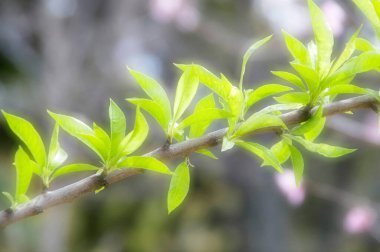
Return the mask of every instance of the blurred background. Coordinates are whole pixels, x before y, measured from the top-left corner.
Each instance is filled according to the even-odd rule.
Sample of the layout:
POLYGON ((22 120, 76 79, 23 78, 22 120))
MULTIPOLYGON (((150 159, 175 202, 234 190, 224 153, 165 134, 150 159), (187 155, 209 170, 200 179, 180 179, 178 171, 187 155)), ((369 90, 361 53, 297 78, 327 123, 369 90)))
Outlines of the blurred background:
MULTIPOLYGON (((134 177, 110 187, 96 195, 92 194, 75 202, 50 209, 43 214, 11 225, 0 233, 0 251, 23 252, 135 251, 140 252, 216 252, 239 251, 268 252, 335 251, 380 251, 380 182, 379 162, 380 138, 378 134, 376 115, 370 111, 361 111, 355 115, 336 116, 328 120, 328 127, 321 137, 321 141, 359 149, 354 154, 335 160, 327 160, 322 157, 306 154, 306 172, 302 187, 296 188, 291 170, 280 175, 267 168, 261 168, 257 159, 241 151, 231 151, 221 154, 218 147, 213 152, 221 158, 216 161, 196 156, 192 157, 191 188, 185 203, 171 215, 167 215, 166 198, 169 182, 168 177, 152 174, 134 177)), ((180 73, 172 63, 201 63, 215 73, 222 72, 236 82, 239 77, 242 54, 252 42, 274 33, 274 39, 256 54, 247 69, 245 85, 251 87, 266 83, 276 83, 280 81, 270 74, 270 70, 290 70, 289 59, 281 33, 282 28, 307 43, 312 37, 307 4, 304 0, 34 0, 0 0, 0 108, 25 117, 32 121, 46 139, 50 137, 53 123, 46 113, 46 109, 76 116, 88 122, 96 121, 103 126, 108 126, 107 111, 110 96, 122 107, 127 115, 129 129, 133 128, 134 108, 123 99, 143 94, 126 70, 126 65, 158 79, 172 97, 180 73)), ((322 0, 317 2, 326 14, 336 38, 335 57, 360 24, 367 22, 349 0, 322 0)), ((0 191, 14 191, 15 171, 12 162, 18 142, 0 117, 0 191)), ((61 137, 64 148, 70 155, 68 162, 85 161, 96 163, 96 158, 79 143, 62 132, 61 137)), ((143 153, 161 146, 165 138, 156 123, 147 115, 151 127, 150 138, 139 152, 143 153)), ((379 75, 367 74, 356 81, 366 87, 377 88, 379 75)), ((53 189, 87 176, 80 173, 77 177, 68 177, 55 181, 53 189)), ((366 24, 360 35, 374 42, 374 32, 366 24)), ((258 138, 269 146, 277 140, 273 135, 258 138)), ((35 195, 41 191, 41 186, 36 178, 30 194, 35 195)), ((2 196, 0 206, 5 209, 9 203, 2 196)), ((208 91, 201 87, 199 97, 206 95, 208 91)), ((214 129, 225 126, 215 124, 214 129)), ((265 101, 262 106, 273 101, 265 101)))

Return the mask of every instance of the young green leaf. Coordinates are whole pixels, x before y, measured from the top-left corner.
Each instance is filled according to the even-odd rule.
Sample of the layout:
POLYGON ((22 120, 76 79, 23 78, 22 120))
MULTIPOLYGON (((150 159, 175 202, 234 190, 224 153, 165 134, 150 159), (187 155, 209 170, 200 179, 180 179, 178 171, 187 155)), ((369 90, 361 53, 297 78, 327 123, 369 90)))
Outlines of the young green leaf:
POLYGON ((154 101, 161 107, 164 112, 165 116, 169 118, 171 117, 171 107, 170 102, 167 95, 165 91, 159 83, 152 78, 142 73, 129 69, 128 69, 131 74, 136 80, 140 86, 149 97, 154 101))
POLYGON ((21 148, 20 146, 15 155, 15 160, 14 164, 16 168, 17 173, 16 184, 16 189, 15 198, 16 202, 21 203, 23 202, 23 197, 26 193, 29 187, 33 172, 33 166, 35 165, 33 161, 29 158, 28 154, 24 151, 22 147, 21 148))
POLYGON ((304 84, 302 80, 298 76, 288 72, 280 71, 271 71, 272 74, 279 77, 280 78, 291 83, 295 85, 301 89, 305 91, 306 89, 304 84))
POLYGON ((332 158, 339 157, 353 152, 357 149, 350 149, 341 147, 333 146, 326 144, 321 144, 315 143, 308 141, 301 137, 295 136, 291 136, 291 140, 292 139, 298 142, 305 147, 309 151, 318 153, 323 156, 332 158))
POLYGON ((270 150, 263 146, 259 144, 255 143, 251 143, 240 141, 236 141, 236 145, 252 153, 259 157, 263 160, 263 166, 265 165, 269 165, 275 168, 278 172, 282 172, 282 167, 280 163, 277 159, 276 157, 270 150))
POLYGON ((371 51, 376 51, 376 49, 372 44, 372 43, 367 40, 363 38, 357 38, 355 41, 355 48, 360 51, 364 52, 371 51))
POLYGON ((197 151, 196 152, 196 153, 209 157, 209 158, 217 160, 218 159, 210 150, 206 149, 201 149, 197 151))
POLYGON ((246 109, 247 109, 257 102, 267 97, 272 95, 289 91, 294 89, 287 86, 282 85, 278 84, 267 84, 260 87, 249 93, 248 98, 246 104, 246 109))
POLYGON ((291 92, 293 93, 289 93, 273 98, 278 102, 284 104, 291 104, 293 103, 306 105, 309 104, 310 100, 310 96, 308 93, 302 92, 291 92))
POLYGON ((311 142, 315 140, 322 132, 324 128, 326 120, 326 117, 323 117, 319 119, 317 123, 314 127, 313 130, 308 132, 304 134, 304 136, 307 141, 311 141, 311 142))
POLYGON ((363 88, 361 88, 355 85, 349 84, 342 84, 340 85, 335 85, 329 88, 323 95, 324 96, 335 96, 341 94, 368 94, 368 90, 363 88))
POLYGON ((221 150, 222 152, 232 149, 234 147, 235 143, 236 142, 232 141, 226 137, 223 137, 222 146, 221 150))
POLYGON ((302 135, 314 130, 314 128, 318 126, 319 125, 319 121, 322 120, 323 112, 323 107, 320 105, 318 109, 315 113, 315 114, 310 117, 307 121, 298 126, 297 126, 293 129, 292 130, 292 134, 298 135, 302 135))
POLYGON ((50 115, 59 125, 59 126, 69 134, 81 141, 91 149, 104 161, 106 160, 108 155, 108 151, 107 146, 104 145, 103 141, 96 136, 93 129, 92 129, 84 123, 76 118, 60 114, 55 113, 48 111, 50 115))
POLYGON ((239 86, 241 91, 243 88, 243 81, 246 68, 246 64, 247 64, 249 59, 256 50, 268 42, 272 37, 272 35, 271 35, 267 37, 261 40, 260 40, 249 47, 249 48, 245 53, 243 57, 241 72, 239 86))
POLYGON ((121 156, 124 156, 134 152, 135 151, 142 145, 146 138, 149 132, 149 126, 145 118, 141 112, 140 111, 139 107, 137 107, 136 112, 136 116, 134 128, 122 141, 119 147, 119 153, 121 153, 121 156))
POLYGON ((190 184, 190 177, 189 168, 187 162, 188 161, 185 161, 178 165, 171 179, 168 195, 167 202, 168 208, 168 212, 170 213, 178 207, 183 201, 186 197, 188 193, 190 184))
POLYGON ((304 44, 294 37, 290 35, 290 34, 283 30, 282 30, 287 47, 289 51, 296 61, 301 64, 304 65, 310 66, 311 63, 308 51, 304 44))
POLYGON ((295 103, 291 103, 289 104, 278 104, 270 105, 264 108, 256 113, 254 113, 258 115, 262 114, 279 113, 280 113, 283 111, 300 109, 301 108, 305 106, 302 104, 295 103))
MULTIPOLYGON (((198 110, 183 120, 176 128, 180 130, 190 126, 193 127, 196 125, 200 125, 203 126, 201 131, 203 131, 202 133, 207 129, 207 128, 214 120, 227 118, 231 116, 231 114, 224 110, 223 110, 216 108, 212 108, 210 109, 198 110)), ((197 133, 199 136, 203 134, 197 133)), ((197 129, 200 130, 200 128, 197 129)))
POLYGON ((58 136, 59 138, 59 126, 60 125, 56 124, 55 125, 51 139, 49 148, 48 159, 48 164, 47 168, 51 171, 62 164, 67 158, 68 157, 67 153, 60 147, 58 136))
POLYGON ((293 167, 294 175, 295 175, 295 179, 297 186, 299 186, 303 175, 304 169, 304 161, 302 155, 299 150, 295 147, 291 145, 289 145, 291 159, 293 167))
POLYGON ((187 68, 183 73, 179 80, 177 88, 176 93, 174 104, 173 119, 174 122, 177 122, 184 112, 188 107, 193 99, 196 93, 198 86, 199 81, 197 76, 193 70, 193 68, 187 68))
POLYGON ((313 92, 316 90, 317 90, 320 78, 319 78, 318 74, 315 70, 310 67, 294 63, 290 63, 292 67, 296 70, 306 83, 310 91, 313 92))
POLYGON ((372 25, 374 28, 378 37, 380 37, 380 19, 373 4, 373 1, 372 3, 368 0, 353 0, 353 1, 362 11, 369 20, 372 25))
POLYGON ((361 26, 354 34, 347 43, 343 51, 333 66, 330 71, 330 73, 333 73, 338 69, 351 57, 354 52, 356 48, 356 44, 357 38, 358 35, 361 30, 361 26))
POLYGON ((110 99, 109 114, 110 125, 111 135, 111 157, 116 152, 122 139, 124 138, 126 130, 126 120, 125 116, 123 112, 112 99, 110 99))
POLYGON ((198 137, 203 135, 214 119, 208 119, 211 114, 205 114, 203 111, 210 109, 217 109, 215 103, 214 96, 212 93, 207 96, 203 98, 199 101, 195 107, 193 114, 193 115, 197 115, 196 118, 198 118, 203 123, 199 123, 191 124, 190 128, 189 137, 192 138, 198 137))
POLYGON ((118 168, 137 168, 149 170, 154 171, 160 173, 167 174, 171 175, 172 173, 166 165, 157 159, 153 157, 143 156, 130 156, 132 157, 127 157, 122 161, 118 164, 118 168))
POLYGON ((52 174, 50 179, 52 180, 60 176, 77 172, 92 171, 97 171, 101 169, 101 168, 88 164, 82 164, 78 163, 80 164, 72 164, 61 167, 55 170, 52 174))
POLYGON ((167 135, 167 130, 170 123, 171 118, 170 114, 169 117, 165 112, 163 108, 156 102, 151 100, 145 99, 134 98, 130 98, 125 100, 143 109, 149 113, 160 125, 163 130, 164 130, 167 135))
POLYGON ((31 123, 24 119, 20 117, 2 111, 3 114, 10 128, 15 134, 25 145, 28 149, 34 158, 37 163, 42 167, 46 164, 46 152, 44 144, 40 136, 36 130, 31 123))
POLYGON ((270 150, 272 151, 272 152, 276 157, 280 164, 284 163, 285 162, 289 159, 290 155, 290 152, 288 144, 283 140, 280 141, 272 146, 270 150))
POLYGON ((242 122, 240 126, 236 131, 232 137, 237 138, 247 134, 255 130, 261 129, 262 128, 273 127, 277 127, 286 128, 286 126, 279 117, 267 114, 253 114, 253 115, 249 117, 246 121, 242 122))
POLYGON ((324 16, 322 11, 319 8, 312 0, 308 0, 309 8, 311 17, 312 25, 315 36, 316 43, 318 52, 317 57, 317 70, 320 74, 320 76, 324 76, 328 71, 330 67, 330 63, 334 42, 333 34, 331 29, 324 16))

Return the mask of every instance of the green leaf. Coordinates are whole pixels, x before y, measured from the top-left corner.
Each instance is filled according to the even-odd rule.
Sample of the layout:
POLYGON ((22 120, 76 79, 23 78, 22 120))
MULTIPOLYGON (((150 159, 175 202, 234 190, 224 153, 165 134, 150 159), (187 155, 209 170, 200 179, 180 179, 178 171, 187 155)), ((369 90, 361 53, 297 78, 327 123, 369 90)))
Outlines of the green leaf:
POLYGON ((132 156, 126 158, 118 164, 118 168, 136 168, 149 170, 154 171, 160 173, 167 174, 171 175, 172 173, 166 165, 157 159, 153 157, 143 156, 132 156))
MULTIPOLYGON (((97 138, 102 142, 105 149, 108 150, 107 153, 110 153, 111 147, 111 141, 110 137, 105 130, 104 130, 95 123, 93 123, 93 130, 96 137, 97 138)), ((107 155, 108 157, 108 154, 107 155)))
POLYGON ((310 97, 308 93, 302 92, 291 92, 293 93, 288 93, 280 96, 278 97, 274 97, 275 100, 280 103, 285 104, 290 104, 294 103, 306 105, 310 102, 310 97))
POLYGON ((322 132, 324 128, 326 120, 326 117, 322 117, 317 123, 314 127, 313 130, 308 132, 304 134, 305 139, 309 141, 314 141, 322 132))
POLYGON ((57 167, 61 165, 67 158, 68 156, 66 152, 60 147, 59 140, 59 126, 60 125, 56 124, 55 125, 52 135, 49 148, 48 161, 48 170, 52 171, 53 170, 57 167))
POLYGON ((33 161, 29 158, 28 154, 24 151, 22 147, 19 147, 15 155, 15 160, 14 164, 16 168, 17 175, 16 180, 16 189, 15 198, 18 203, 22 203, 23 194, 24 195, 25 195, 29 187, 33 172, 33 166, 35 165, 33 161))
POLYGON ((281 164, 285 162, 289 159, 290 155, 289 145, 283 140, 280 141, 272 146, 271 149, 272 152, 275 156, 279 162, 281 164))
POLYGON ((110 125, 111 135, 111 155, 112 157, 117 150, 120 144, 120 143, 124 137, 126 132, 126 119, 124 113, 112 99, 110 99, 109 114, 110 125))
POLYGON ((127 155, 134 152, 135 151, 142 145, 146 138, 149 132, 149 126, 145 118, 141 112, 140 111, 139 107, 137 107, 136 112, 136 116, 134 128, 123 140, 120 145, 119 154, 121 151, 121 156, 127 155))
POLYGON ((270 150, 263 146, 259 144, 255 143, 251 143, 240 141, 236 141, 236 145, 252 153, 259 157, 263 160, 263 166, 265 165, 269 165, 275 168, 277 171, 282 173, 282 167, 280 163, 277 159, 276 157, 270 150))
POLYGON ((166 118, 169 118, 169 122, 171 118, 171 107, 170 102, 167 95, 165 91, 159 83, 152 78, 139 72, 129 69, 128 68, 129 71, 136 80, 140 86, 149 97, 158 104, 158 105, 163 111, 166 118))
POLYGON ((271 35, 267 37, 254 43, 254 44, 249 47, 249 48, 245 53, 243 57, 241 72, 239 86, 241 91, 242 89, 244 76, 246 68, 246 65, 248 61, 254 52, 259 48, 268 42, 272 37, 272 35, 271 35))
POLYGON ((248 99, 246 103, 246 107, 247 109, 257 102, 267 97, 272 95, 289 91, 294 89, 287 86, 282 85, 278 84, 267 84, 260 87, 249 93, 248 99))
POLYGON ((184 72, 180 78, 178 83, 174 104, 174 109, 173 122, 177 122, 184 112, 188 107, 193 99, 196 93, 198 86, 199 81, 197 75, 194 73, 193 68, 189 68, 184 71, 184 72))
POLYGON ((333 66, 330 71, 330 73, 333 73, 338 69, 351 57, 354 52, 356 48, 356 45, 357 37, 362 27, 360 27, 350 39, 347 43, 343 51, 333 66))
POLYGON ((291 83, 295 85, 303 90, 306 90, 305 86, 303 82, 298 76, 288 72, 280 71, 271 71, 272 74, 279 77, 280 78, 291 83))
POLYGON ((46 153, 43 141, 38 133, 31 123, 24 119, 20 117, 2 111, 3 114, 10 128, 19 139, 23 142, 30 152, 34 158, 37 163, 42 167, 46 164, 46 153))
POLYGON ((319 125, 319 121, 322 120, 323 112, 323 107, 320 105, 318 109, 315 113, 315 114, 310 117, 307 121, 298 126, 297 126, 293 129, 292 130, 292 134, 298 135, 302 135, 314 130, 314 128, 318 126, 319 125))
POLYGON ((234 147, 235 143, 236 142, 232 141, 226 137, 223 137, 222 146, 221 150, 222 152, 232 149, 234 147))
POLYGON ((55 170, 53 174, 51 176, 51 180, 52 180, 60 176, 68 174, 77 172, 92 171, 96 171, 100 170, 100 168, 89 164, 71 164, 59 168, 55 170))
POLYGON ((310 66, 311 63, 308 51, 304 44, 294 37, 288 33, 286 31, 282 30, 287 47, 289 51, 296 61, 301 64, 304 65, 310 66))
POLYGON ((193 64, 189 65, 185 65, 181 64, 182 65, 175 65, 184 71, 188 68, 193 68, 194 74, 198 77, 199 81, 210 89, 214 92, 220 97, 224 100, 227 101, 232 88, 232 85, 228 82, 223 81, 208 70, 205 68, 199 65, 193 64))
POLYGON ((335 96, 341 94, 368 94, 368 92, 366 89, 358 87, 358 86, 350 84, 343 84, 339 85, 336 85, 329 88, 327 92, 324 93, 324 96, 335 96))
POLYGON ((171 179, 168 195, 167 202, 168 208, 168 212, 170 213, 178 207, 183 201, 186 197, 188 193, 190 184, 190 177, 189 168, 187 164, 187 161, 185 161, 180 164, 177 167, 171 179))
POLYGON ((210 150, 206 149, 199 149, 201 150, 197 150, 196 153, 206 156, 212 159, 216 160, 218 159, 210 150))
POLYGON ((355 48, 360 51, 364 52, 371 51, 376 51, 376 49, 372 44, 372 43, 367 40, 363 38, 357 38, 355 41, 355 48))
MULTIPOLYGON (((232 115, 226 111, 220 109, 214 108, 212 108, 210 109, 199 110, 192 114, 186 118, 176 127, 178 130, 183 129, 187 127, 192 126, 192 127, 196 125, 206 126, 208 127, 211 123, 214 120, 227 118, 232 115)), ((205 132, 204 131, 204 126, 201 131, 205 132)))
POLYGON ((297 186, 299 186, 303 175, 304 169, 304 161, 302 155, 299 150, 295 147, 291 145, 289 145, 289 147, 291 155, 291 159, 293 167, 294 175, 295 175, 295 179, 297 186))
POLYGON ((215 103, 214 96, 213 94, 209 94, 209 95, 201 99, 196 105, 193 114, 203 123, 196 123, 191 125, 190 128, 189 137, 192 138, 198 137, 203 135, 204 133, 213 121, 215 119, 211 119, 208 117, 212 114, 205 114, 203 111, 210 109, 217 109, 215 103))
POLYGON ((333 146, 326 144, 321 144, 315 143, 308 141, 301 137, 293 136, 290 138, 298 142, 305 147, 309 151, 318 153, 323 156, 332 158, 339 157, 353 152, 357 149, 350 149, 341 147, 333 146))
POLYGON ((353 0, 353 1, 362 11, 369 20, 372 25, 374 28, 378 37, 380 37, 380 20, 375 8, 373 4, 368 0, 353 0))
POLYGON ((319 83, 320 80, 317 72, 313 69, 307 66, 302 65, 294 63, 290 63, 292 67, 296 70, 306 83, 310 91, 313 92, 316 90, 317 90, 319 83))
MULTIPOLYGON (((237 123, 241 117, 243 112, 244 104, 244 95, 242 90, 240 90, 231 84, 230 85, 232 86, 231 91, 227 98, 226 103, 227 101, 228 109, 224 108, 233 115, 228 118, 229 129, 228 134, 231 134, 235 129, 237 123)), ((222 75, 222 79, 221 77, 222 82, 225 82, 230 83, 226 77, 222 75)))
POLYGON ((331 29, 324 16, 322 11, 319 8, 312 0, 308 0, 309 8, 311 17, 312 25, 315 36, 316 44, 318 52, 317 57, 317 70, 320 74, 320 76, 324 76, 328 71, 330 67, 330 63, 334 42, 333 34, 331 29))
POLYGON ((242 122, 240 126, 237 130, 233 136, 235 138, 240 137, 254 131, 262 128, 273 127, 277 127, 286 128, 286 126, 279 117, 267 114, 253 114, 253 115, 249 117, 246 121, 242 122))
POLYGON ((151 100, 145 99, 134 98, 130 98, 125 100, 143 109, 149 113, 160 125, 163 130, 164 130, 167 135, 167 130, 170 123, 171 117, 167 115, 162 107, 157 103, 151 100))
POLYGON ((50 115, 60 126, 64 130, 69 134, 76 138, 86 145, 91 149, 104 161, 106 160, 108 155, 108 151, 107 146, 104 145, 103 141, 96 136, 93 129, 92 129, 87 125, 81 121, 73 117, 55 113, 48 111, 50 115))
POLYGON ((281 111, 294 110, 304 107, 304 105, 302 104, 292 103, 290 104, 278 104, 270 105, 264 108, 256 113, 254 113, 258 115, 263 114, 267 114, 276 112, 277 113, 281 113, 281 111))

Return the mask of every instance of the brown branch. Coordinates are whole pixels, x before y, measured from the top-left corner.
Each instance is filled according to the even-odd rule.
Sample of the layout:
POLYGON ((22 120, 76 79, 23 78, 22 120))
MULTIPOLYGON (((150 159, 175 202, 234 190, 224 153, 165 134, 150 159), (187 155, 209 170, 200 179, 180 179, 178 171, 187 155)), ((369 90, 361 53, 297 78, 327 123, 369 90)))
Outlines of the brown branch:
MULTIPOLYGON (((51 207, 72 201, 78 198, 96 190, 106 185, 112 184, 143 172, 138 169, 123 169, 111 172, 105 177, 98 175, 93 175, 71 184, 53 191, 47 191, 37 196, 31 200, 25 203, 20 205, 14 210, 7 209, 0 212, 0 228, 3 228, 12 223, 41 213, 45 210, 51 207)), ((189 140, 169 146, 168 148, 160 148, 146 154, 148 156, 153 156, 161 160, 169 160, 190 155, 192 153, 203 148, 211 147, 219 144, 228 129, 221 129, 207 134, 199 138, 189 140)), ((341 113, 360 108, 370 108, 378 103, 375 98, 368 96, 360 96, 354 98, 338 101, 325 106, 324 111, 325 116, 341 113)), ((297 110, 282 115, 281 118, 287 125, 293 125, 307 120, 307 116, 303 110, 297 110)), ((276 132, 280 129, 274 127, 270 127, 250 132, 250 135, 267 132, 276 132)))

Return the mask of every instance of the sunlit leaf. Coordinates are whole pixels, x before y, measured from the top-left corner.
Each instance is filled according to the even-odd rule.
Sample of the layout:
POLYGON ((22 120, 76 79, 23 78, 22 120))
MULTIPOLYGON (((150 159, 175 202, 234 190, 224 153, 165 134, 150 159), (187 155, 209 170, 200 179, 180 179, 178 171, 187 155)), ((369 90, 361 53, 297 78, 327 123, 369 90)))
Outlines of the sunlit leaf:
POLYGON ((314 115, 313 115, 305 122, 298 126, 297 126, 293 129, 292 130, 292 134, 298 135, 302 135, 314 130, 314 128, 318 126, 319 125, 319 121, 322 120, 323 112, 323 107, 321 106, 320 105, 317 111, 316 111, 314 115))
POLYGON ((333 66, 330 71, 332 73, 336 71, 338 69, 351 57, 354 52, 356 48, 356 45, 357 37, 361 29, 361 26, 354 34, 347 43, 343 51, 339 57, 335 62, 333 66))
POLYGON ((286 81, 287 81, 295 85, 303 90, 306 90, 303 81, 296 75, 288 72, 280 71, 271 71, 271 73, 286 81))
POLYGON ((265 114, 253 114, 253 115, 249 117, 246 121, 242 122, 241 124, 233 136, 235 137, 239 137, 247 134, 254 131, 262 128, 273 127, 277 127, 286 128, 286 126, 279 117, 273 115, 265 114))
MULTIPOLYGON (((209 109, 199 110, 194 113, 183 120, 177 127, 177 129, 183 129, 190 126, 199 125, 201 124, 207 126, 214 120, 227 118, 232 115, 226 111, 219 109, 216 108, 213 108, 209 109)), ((200 135, 202 134, 198 134, 196 135, 200 135)), ((203 128, 202 131, 204 131, 203 128)))
POLYGON ((67 154, 60 146, 58 136, 59 138, 59 126, 60 125, 56 124, 53 131, 51 139, 49 148, 48 161, 48 168, 49 170, 53 170, 60 165, 66 160, 68 156, 67 154))
POLYGON ((246 103, 246 107, 247 109, 257 102, 267 97, 272 95, 289 91, 294 89, 287 86, 282 85, 278 84, 267 84, 260 87, 249 93, 248 99, 246 103))
POLYGON ((311 64, 308 51, 304 44, 294 37, 288 33, 286 31, 282 30, 285 40, 288 49, 291 54, 298 63, 309 66, 311 64))
POLYGON ((130 156, 132 157, 127 157, 117 165, 120 168, 136 168, 149 170, 160 173, 168 174, 172 174, 172 173, 166 165, 157 159, 153 157, 141 156, 130 156))
POLYGON ((167 202, 168 208, 168 212, 170 213, 178 207, 183 201, 186 197, 188 193, 190 184, 190 177, 189 168, 187 162, 188 161, 185 161, 178 165, 171 179, 168 195, 167 202))
POLYGON ((303 175, 304 169, 304 161, 302 155, 299 150, 295 147, 291 145, 289 145, 291 159, 293 167, 294 175, 295 175, 295 179, 297 186, 299 186, 303 175))
POLYGON ((229 150, 233 148, 235 144, 234 141, 229 140, 227 137, 223 137, 222 144, 221 152, 222 151, 223 152, 229 150))
POLYGON ((336 85, 329 88, 327 92, 324 93, 324 96, 335 96, 341 94, 368 94, 368 90, 363 88, 361 88, 355 85, 349 84, 343 84, 339 85, 336 85))
POLYGON ((289 104, 296 103, 306 105, 310 102, 310 97, 308 93, 302 92, 291 92, 293 93, 289 93, 273 98, 278 102, 284 104, 289 104))
POLYGON ((272 152, 276 157, 280 164, 284 163, 285 162, 289 159, 290 155, 290 152, 288 144, 283 140, 280 141, 272 146, 271 149, 272 152))
POLYGON ((290 63, 292 67, 296 70, 306 83, 310 91, 314 92, 318 87, 319 81, 319 76, 317 72, 313 69, 310 67, 294 63, 290 63))
POLYGON ((120 143, 124 137, 126 132, 126 120, 125 116, 123 112, 115 102, 111 99, 110 98, 109 113, 110 126, 111 134, 111 155, 112 155, 116 152, 118 148, 120 143))
POLYGON ((353 1, 362 11, 369 20, 370 22, 373 26, 378 36, 379 38, 380 36, 380 19, 376 12, 376 10, 373 4, 368 0, 353 0, 353 1))
POLYGON ((216 159, 214 160, 218 159, 210 150, 206 149, 201 149, 197 151, 196 152, 196 153, 206 156, 212 159, 216 159))
POLYGON ((239 86, 242 91, 242 89, 244 77, 245 72, 248 61, 254 52, 269 41, 272 37, 272 35, 271 35, 267 37, 254 43, 254 44, 249 47, 249 48, 245 53, 243 57, 241 72, 239 86))
POLYGON ((366 52, 369 51, 376 51, 376 49, 372 44, 372 43, 367 40, 363 38, 357 38, 355 42, 355 48, 360 51, 366 52))
POLYGON ((171 117, 167 115, 163 109, 159 104, 154 101, 146 99, 132 98, 128 98, 127 101, 141 108, 149 113, 160 125, 165 132, 166 133, 168 127, 171 119, 171 117))
POLYGON ((132 75, 137 81, 140 86, 151 99, 157 103, 159 107, 163 110, 165 117, 170 119, 171 117, 171 107, 170 102, 167 95, 165 91, 159 83, 152 78, 142 73, 129 69, 129 71, 132 75))
POLYGON ((5 118, 10 128, 14 133, 25 145, 33 156, 36 162, 42 167, 46 164, 46 152, 44 144, 39 134, 30 122, 20 117, 2 111, 5 118))
POLYGON ((275 168, 277 171, 282 172, 282 167, 280 163, 277 159, 276 157, 270 150, 263 146, 259 144, 255 143, 251 143, 240 141, 236 141, 236 145, 252 153, 259 157, 263 160, 263 165, 269 165, 275 168))
POLYGON ((317 70, 320 74, 321 77, 329 70, 330 66, 330 61, 333 48, 334 42, 333 34, 331 28, 327 22, 321 10, 312 0, 308 0, 309 8, 311 17, 312 25, 315 37, 315 39, 318 51, 317 58, 317 70))
POLYGON ((305 147, 309 151, 318 153, 323 156, 332 158, 339 157, 353 152, 357 149, 350 149, 341 147, 333 146, 326 144, 319 143, 315 143, 308 141, 301 137, 295 136, 290 137, 294 140, 298 142, 305 147))
POLYGON ((323 117, 319 119, 317 123, 314 127, 313 130, 308 132, 304 134, 305 139, 309 141, 314 141, 322 132, 324 128, 326 120, 326 117, 323 117))
POLYGON ((58 168, 52 175, 51 180, 52 180, 60 176, 77 172, 92 171, 97 171, 101 168, 88 164, 71 164, 58 168))
POLYGON ((15 155, 15 160, 14 164, 16 168, 17 177, 16 178, 16 189, 15 198, 18 203, 22 203, 22 196, 25 195, 29 187, 33 172, 33 161, 29 158, 28 154, 24 151, 22 147, 19 147, 15 155))
POLYGON ((142 113, 141 113, 139 108, 137 108, 136 111, 136 116, 134 128, 122 141, 119 147, 119 152, 121 152, 121 156, 127 155, 134 152, 135 151, 142 145, 146 138, 149 132, 149 126, 145 118, 142 113))
POLYGON ((181 117, 184 112, 188 107, 193 99, 196 93, 198 86, 199 81, 197 76, 193 70, 193 68, 187 68, 183 73, 179 80, 176 92, 176 94, 174 103, 173 120, 175 123, 181 117))
POLYGON ((215 103, 214 96, 213 94, 209 94, 209 95, 201 99, 196 105, 194 109, 194 111, 192 115, 196 115, 196 119, 197 117, 201 122, 191 124, 189 133, 189 137, 192 138, 198 137, 203 135, 204 133, 213 121, 215 119, 209 119, 210 114, 205 114, 203 111, 210 109, 217 109, 215 103))

